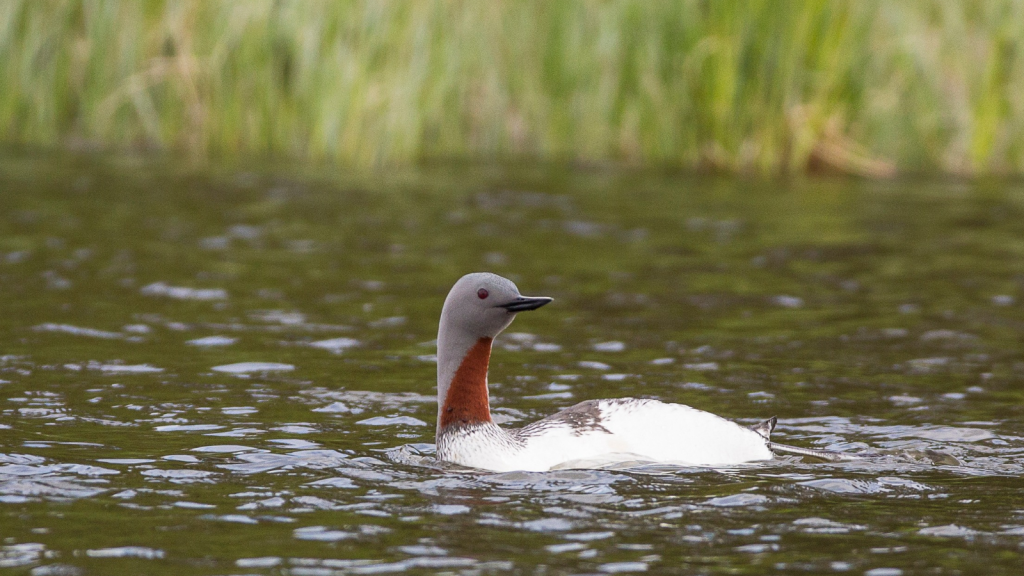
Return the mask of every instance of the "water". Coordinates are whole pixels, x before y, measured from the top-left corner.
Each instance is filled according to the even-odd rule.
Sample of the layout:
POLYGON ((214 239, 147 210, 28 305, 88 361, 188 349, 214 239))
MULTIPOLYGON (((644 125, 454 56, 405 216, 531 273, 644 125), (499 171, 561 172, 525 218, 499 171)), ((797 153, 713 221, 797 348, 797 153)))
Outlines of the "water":
POLYGON ((274 574, 614 572, 934 574, 1017 573, 1024 562, 1024 391, 1020 335, 1024 329, 1024 189, 1021 185, 926 182, 864 183, 826 180, 768 183, 580 170, 448 167, 374 175, 220 168, 195 174, 156 160, 9 156, 0 161, 0 564, 4 572, 40 574, 274 574), (664 466, 492 474, 452 468, 433 461, 434 340, 442 299, 459 274, 486 269, 514 278, 526 294, 554 296, 555 303, 521 318, 496 342, 491 379, 496 418, 515 426, 587 398, 634 395, 688 403, 749 424, 777 414, 779 442, 870 456, 852 462, 826 463, 793 457, 723 470, 664 466))

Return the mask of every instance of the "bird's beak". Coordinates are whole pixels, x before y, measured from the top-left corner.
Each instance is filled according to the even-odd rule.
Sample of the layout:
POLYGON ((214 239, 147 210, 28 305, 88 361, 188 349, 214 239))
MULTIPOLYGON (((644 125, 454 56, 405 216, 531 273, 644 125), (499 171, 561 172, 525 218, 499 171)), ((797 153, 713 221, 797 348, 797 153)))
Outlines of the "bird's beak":
POLYGON ((517 312, 534 310, 550 303, 553 299, 549 297, 530 297, 520 296, 514 300, 505 304, 501 304, 496 307, 504 308, 510 312, 517 312))

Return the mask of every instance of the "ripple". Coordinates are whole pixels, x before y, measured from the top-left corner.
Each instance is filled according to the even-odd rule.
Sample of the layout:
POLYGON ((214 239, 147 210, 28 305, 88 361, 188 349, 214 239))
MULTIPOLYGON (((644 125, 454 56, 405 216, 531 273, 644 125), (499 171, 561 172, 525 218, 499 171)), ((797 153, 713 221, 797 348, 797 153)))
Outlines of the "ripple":
POLYGON ((155 426, 154 430, 158 432, 181 432, 204 431, 215 430, 223 428, 225 427, 221 425, 209 424, 195 424, 189 425, 176 424, 172 425, 155 426))
POLYGON ((199 459, 193 456, 189 455, 167 455, 162 457, 162 460, 182 462, 189 463, 198 463, 199 459))
POLYGON ((472 558, 460 557, 428 557, 413 558, 393 563, 393 566, 397 569, 416 568, 435 569, 468 567, 477 565, 478 561, 472 558))
POLYGON ((263 508, 278 508, 284 505, 287 502, 281 497, 273 497, 271 498, 255 501, 244 504, 237 507, 238 510, 253 510, 263 508))
POLYGON ((263 310, 259 311, 255 311, 249 314, 250 318, 264 322, 293 326, 298 326, 306 323, 306 317, 303 313, 294 311, 274 310, 263 310))
POLYGON ((20 544, 9 544, 0 546, 0 568, 5 568, 23 566, 35 563, 41 560, 46 550, 46 545, 39 543, 22 543, 20 544))
POLYGON ((30 571, 31 576, 80 576, 84 574, 84 570, 74 565, 57 563, 58 564, 52 564, 37 566, 30 571))
POLYGON ((109 490, 109 488, 83 484, 76 479, 65 477, 30 478, 6 479, 0 478, 0 495, 20 497, 23 501, 37 497, 63 499, 86 498, 96 496, 109 490))
POLYGON ((582 543, 567 543, 565 544, 546 545, 545 548, 549 553, 558 554, 569 552, 574 552, 587 549, 587 545, 582 543))
POLYGON ((366 419, 356 422, 358 424, 372 426, 394 426, 398 425, 413 426, 427 426, 427 423, 414 417, 404 416, 380 416, 366 419))
POLYGON ((269 430, 291 434, 309 434, 317 432, 317 429, 309 425, 301 424, 293 424, 270 428, 269 430))
POLYGON ((277 566, 281 564, 282 560, 280 557, 259 557, 255 558, 240 558, 235 561, 236 566, 243 568, 269 568, 277 566))
POLYGON ((210 481, 212 477, 217 475, 217 473, 203 470, 179 469, 151 469, 142 471, 142 475, 147 477, 165 479, 177 483, 201 482, 210 481))
POLYGON ((249 446, 237 445, 209 445, 207 446, 193 448, 191 451, 207 453, 237 453, 257 450, 257 449, 249 446))
POLYGON ((793 521, 792 524, 798 527, 801 531, 810 533, 833 534, 844 534, 856 530, 866 530, 865 525, 845 524, 827 519, 816 517, 809 517, 807 518, 801 518, 793 521))
MULTIPOLYGON (((219 437, 242 438, 253 435, 262 434, 266 431, 255 428, 237 428, 226 432, 208 433, 203 436, 219 437)), ((217 428, 221 428, 223 426, 217 426, 217 428)))
POLYGON ((829 492, 847 494, 866 494, 920 492, 929 491, 933 488, 918 482, 896 477, 880 477, 875 480, 854 479, 846 478, 828 478, 799 482, 799 485, 829 492))
POLYGON ((333 450, 300 450, 286 454, 282 454, 266 452, 242 453, 235 457, 243 463, 220 464, 216 467, 237 473, 250 474, 266 472, 272 470, 300 467, 315 469, 322 469, 345 465, 348 459, 346 455, 333 450))
POLYGON ((217 506, 213 504, 209 504, 186 501, 175 501, 172 505, 179 508, 194 509, 213 509, 217 507, 217 506))
MULTIPOLYGON (((575 395, 567 390, 562 392, 554 392, 536 395, 523 396, 522 399, 527 400, 541 400, 564 399, 572 398, 575 395)), ((613 375, 604 375, 606 380, 610 376, 615 376, 613 375)))
POLYGON ((66 324, 45 323, 32 327, 36 331, 60 333, 99 339, 120 339, 125 337, 120 333, 80 327, 66 324))
POLYGON ((186 344, 194 346, 205 347, 212 347, 227 346, 235 344, 238 340, 238 338, 214 335, 214 336, 203 337, 186 341, 186 344))
POLYGON ((112 548, 90 549, 86 551, 86 556, 97 558, 128 558, 159 559, 164 558, 165 554, 163 550, 156 549, 138 546, 125 546, 112 548))
POLYGON ((230 514, 226 515, 206 515, 200 516, 201 519, 244 524, 259 524, 258 520, 247 515, 235 514, 230 514))
POLYGON ((120 475, 119 471, 100 467, 77 464, 66 463, 64 464, 40 465, 34 465, 12 464, 0 466, 0 477, 7 476, 28 476, 47 475, 57 473, 68 473, 86 476, 120 475))
MULTIPOLYGON (((389 410, 396 410, 408 406, 422 404, 436 404, 436 397, 410 392, 387 393, 383 392, 352 390, 331 390, 324 388, 314 388, 307 390, 301 391, 300 395, 310 397, 319 402, 329 401, 340 403, 356 415, 364 411, 379 412, 389 410)), ((341 406, 335 409, 341 410, 341 406)))
POLYGON ((368 325, 372 328, 396 328, 405 325, 407 321, 406 316, 391 316, 372 321, 368 325))
POLYGON ((208 301, 225 300, 229 297, 226 290, 219 288, 213 288, 199 289, 187 287, 172 286, 162 282, 155 282, 140 289, 141 294, 149 296, 159 296, 182 300, 208 301))
POLYGON ((917 533, 924 536, 947 537, 972 538, 981 534, 982 532, 954 524, 930 527, 922 528, 917 533))
POLYGON ((590 532, 567 534, 563 536, 565 539, 580 541, 594 541, 612 538, 616 535, 615 532, 609 531, 601 531, 599 532, 590 532))
POLYGON ((902 569, 889 567, 881 567, 868 570, 864 572, 864 576, 902 576, 904 572, 902 569))
POLYGON ((303 540, 326 541, 335 541, 348 539, 357 537, 359 534, 355 532, 332 529, 324 526, 311 526, 293 530, 293 534, 296 539, 303 540))
POLYGON ((780 307, 794 309, 800 308, 804 306, 804 301, 802 298, 788 295, 778 295, 771 298, 772 303, 780 307))
POLYGON ((218 372, 236 374, 246 374, 264 372, 293 371, 296 366, 289 364, 266 362, 243 362, 231 364, 216 366, 211 369, 218 372))
POLYGON ((6 454, 0 453, 0 463, 17 464, 40 464, 46 461, 47 459, 39 456, 24 454, 6 454))
POLYGON ((110 374, 138 374, 157 373, 164 372, 163 368, 156 367, 146 364, 132 365, 110 364, 103 364, 95 365, 89 364, 88 368, 110 374))
POLYGON ((404 553, 416 556, 443 556, 448 554, 448 551, 442 548, 436 546, 418 545, 410 545, 408 546, 400 546, 398 549, 404 553))
POLYGON ((618 573, 639 572, 643 572, 647 571, 649 567, 647 563, 643 562, 615 562, 598 565, 598 570, 605 573, 618 573))
POLYGON ((719 507, 733 507, 756 506, 769 503, 770 499, 766 496, 760 494, 744 493, 708 499, 705 503, 712 506, 719 507))
POLYGON ((327 350, 337 354, 351 348, 359 346, 361 343, 356 339, 340 337, 331 339, 317 341, 307 344, 312 347, 327 350))
MULTIPOLYGON (((312 409, 313 412, 338 413, 346 413, 353 412, 353 409, 341 402, 335 402, 323 407, 312 409)), ((356 413, 362 412, 361 409, 356 408, 357 412, 356 413)))
POLYGON ((333 477, 307 483, 306 486, 321 487, 329 487, 347 489, 353 489, 358 487, 351 479, 344 478, 333 477))
POLYGON ((915 430, 907 435, 942 442, 978 442, 997 438, 997 435, 988 430, 975 428, 965 428, 949 427, 941 426, 943 427, 926 428, 915 430))
POLYGON ((683 365, 684 369, 695 371, 718 371, 720 367, 717 362, 701 362, 697 363, 687 363, 683 365))

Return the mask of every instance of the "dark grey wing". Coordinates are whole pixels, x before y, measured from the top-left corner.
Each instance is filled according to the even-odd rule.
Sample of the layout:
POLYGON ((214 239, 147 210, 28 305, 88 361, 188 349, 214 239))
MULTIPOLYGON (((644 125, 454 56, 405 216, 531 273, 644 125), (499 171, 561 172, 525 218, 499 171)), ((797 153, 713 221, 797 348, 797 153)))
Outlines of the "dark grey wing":
MULTIPOLYGON (((559 428, 571 430, 577 436, 595 432, 611 433, 602 424, 602 415, 599 402, 611 402, 607 400, 602 401, 594 400, 588 400, 582 402, 514 431, 519 437, 541 434, 546 430, 559 428)), ((636 401, 629 398, 613 400, 614 401, 636 401)))

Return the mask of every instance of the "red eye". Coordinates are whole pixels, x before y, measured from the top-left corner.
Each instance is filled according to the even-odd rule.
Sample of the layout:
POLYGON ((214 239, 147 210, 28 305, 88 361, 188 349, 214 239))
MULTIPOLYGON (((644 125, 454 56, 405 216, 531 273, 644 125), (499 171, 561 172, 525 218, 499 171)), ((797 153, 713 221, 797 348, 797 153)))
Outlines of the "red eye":
POLYGON ((485 289, 482 288, 478 290, 477 294, 480 299, 485 299, 489 296, 489 292, 485 289))

